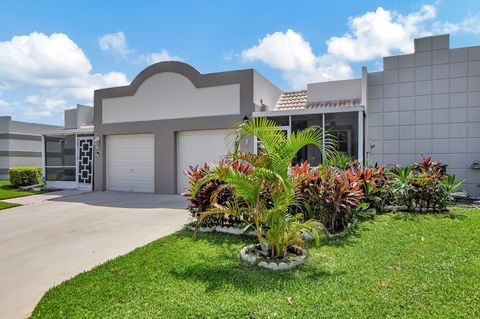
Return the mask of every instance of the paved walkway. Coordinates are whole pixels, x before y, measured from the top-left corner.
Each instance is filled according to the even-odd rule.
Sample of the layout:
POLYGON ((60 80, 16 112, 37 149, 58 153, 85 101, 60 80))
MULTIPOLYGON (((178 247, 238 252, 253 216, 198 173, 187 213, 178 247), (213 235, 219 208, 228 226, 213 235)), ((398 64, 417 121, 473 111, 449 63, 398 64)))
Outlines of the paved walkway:
POLYGON ((95 266, 178 230, 188 221, 188 214, 184 209, 186 200, 180 196, 107 192, 93 192, 9 209, 0 212, 0 318, 23 318, 29 315, 38 301, 48 289, 74 276, 95 266))
POLYGON ((56 191, 40 194, 14 198, 2 200, 2 201, 10 203, 24 205, 28 205, 37 203, 49 200, 61 198, 66 197, 87 193, 90 191, 76 190, 59 190, 61 191, 56 191))

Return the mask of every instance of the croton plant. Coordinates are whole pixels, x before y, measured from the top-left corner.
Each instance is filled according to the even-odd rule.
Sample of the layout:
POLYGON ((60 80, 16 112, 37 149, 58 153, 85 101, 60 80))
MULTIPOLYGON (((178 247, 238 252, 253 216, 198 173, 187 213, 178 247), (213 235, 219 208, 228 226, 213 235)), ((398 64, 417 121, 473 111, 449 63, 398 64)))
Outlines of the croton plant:
POLYGON ((185 173, 189 180, 189 212, 198 221, 196 225, 218 226, 251 226, 257 235, 261 253, 274 258, 284 258, 290 246, 303 247, 302 233, 311 233, 314 238, 318 238, 318 231, 323 228, 330 233, 342 232, 356 221, 359 214, 366 210, 382 213, 388 205, 403 205, 409 210, 441 210, 447 207, 451 194, 464 180, 455 181, 455 175, 447 175, 446 165, 423 156, 422 161, 406 167, 370 167, 361 164, 345 154, 335 151, 335 143, 323 138, 329 134, 314 127, 293 133, 287 137, 273 121, 261 117, 239 124, 236 129, 235 150, 225 159, 211 165, 193 166, 185 173), (295 166, 290 164, 300 149, 311 144, 326 149, 324 164, 312 168, 307 161, 295 166), (256 155, 238 150, 241 139, 254 134, 261 143, 262 154, 256 155))

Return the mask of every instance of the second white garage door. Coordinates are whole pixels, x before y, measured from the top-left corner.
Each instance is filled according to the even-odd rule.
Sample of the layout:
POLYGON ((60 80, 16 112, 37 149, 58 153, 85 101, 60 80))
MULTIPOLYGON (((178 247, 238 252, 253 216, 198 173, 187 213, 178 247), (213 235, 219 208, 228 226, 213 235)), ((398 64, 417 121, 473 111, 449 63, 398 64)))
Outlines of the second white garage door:
POLYGON ((128 135, 111 135, 106 137, 106 190, 137 192, 145 192, 154 193, 154 138, 153 134, 130 134, 128 135))
POLYGON ((188 169, 190 165, 194 166, 217 161, 227 154, 227 149, 230 150, 231 146, 226 144, 225 138, 228 134, 228 130, 200 130, 196 131, 187 131, 179 132, 177 136, 177 192, 180 193, 184 192, 188 182, 186 176, 182 173, 188 169))

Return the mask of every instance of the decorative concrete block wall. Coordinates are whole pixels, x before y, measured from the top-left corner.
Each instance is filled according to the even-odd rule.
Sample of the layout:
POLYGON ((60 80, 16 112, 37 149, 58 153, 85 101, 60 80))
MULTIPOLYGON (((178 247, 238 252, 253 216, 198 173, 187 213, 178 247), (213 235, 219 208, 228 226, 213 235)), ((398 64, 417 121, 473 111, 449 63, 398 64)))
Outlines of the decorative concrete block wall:
POLYGON ((429 155, 448 164, 450 170, 460 178, 465 178, 466 182, 463 188, 473 195, 480 196, 480 170, 471 169, 472 162, 480 160, 480 46, 454 49, 449 49, 449 35, 415 39, 415 53, 411 54, 384 58, 384 71, 368 74, 367 133, 366 151, 370 164, 378 163, 384 165, 398 163, 405 165, 419 160, 421 154, 429 155))

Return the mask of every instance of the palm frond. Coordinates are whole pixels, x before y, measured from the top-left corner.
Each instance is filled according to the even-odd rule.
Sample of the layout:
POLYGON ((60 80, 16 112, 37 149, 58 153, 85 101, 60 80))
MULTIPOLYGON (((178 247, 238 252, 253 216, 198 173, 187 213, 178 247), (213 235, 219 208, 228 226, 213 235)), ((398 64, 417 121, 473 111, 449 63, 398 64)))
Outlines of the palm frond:
POLYGON ((234 149, 234 154, 237 154, 240 149, 240 144, 243 139, 250 135, 256 136, 258 140, 262 143, 265 152, 268 156, 275 152, 276 148, 285 144, 286 140, 285 133, 280 128, 278 124, 272 120, 264 117, 255 117, 248 121, 248 122, 237 124, 234 132, 235 136, 234 149))

